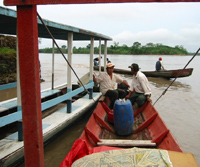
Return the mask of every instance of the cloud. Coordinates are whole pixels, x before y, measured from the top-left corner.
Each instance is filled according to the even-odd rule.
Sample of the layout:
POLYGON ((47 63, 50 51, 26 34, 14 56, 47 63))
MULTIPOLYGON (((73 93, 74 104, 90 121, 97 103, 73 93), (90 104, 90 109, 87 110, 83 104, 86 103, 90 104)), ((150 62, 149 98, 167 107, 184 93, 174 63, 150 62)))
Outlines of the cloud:
POLYGON ((200 46, 200 24, 195 24, 193 26, 181 29, 180 31, 176 33, 171 31, 167 29, 158 29, 150 31, 141 31, 137 33, 134 33, 130 31, 124 31, 112 37, 114 42, 119 42, 121 46, 122 45, 125 44, 129 46, 132 46, 134 42, 139 42, 143 45, 145 45, 150 42, 155 43, 153 44, 159 43, 163 43, 161 44, 171 46, 173 47, 177 45, 181 45, 185 48, 190 52, 195 52, 200 46))
MULTIPOLYGON (((144 45, 149 42, 160 43, 171 46, 182 45, 190 52, 195 52, 198 47, 199 49, 200 37, 200 21, 199 19, 200 3, 116 3, 114 4, 110 3, 108 4, 80 4, 72 5, 74 4, 66 5, 38 5, 37 9, 42 18, 56 22, 72 26, 81 28, 106 35, 112 37, 115 42, 119 42, 121 46, 124 44, 131 46, 136 41, 138 41, 144 45)), ((52 47, 51 40, 47 40, 43 39, 40 48, 43 46, 52 47)), ((74 46, 86 47, 89 41, 80 43, 74 42, 74 46)), ((66 45, 67 41, 59 41, 60 45, 66 45)), ((110 45, 113 44, 113 40, 107 43, 110 45)), ((0 1, 0 6, 2 6, 4 2, 0 1)), ((7 7, 11 9, 16 7, 7 7)))

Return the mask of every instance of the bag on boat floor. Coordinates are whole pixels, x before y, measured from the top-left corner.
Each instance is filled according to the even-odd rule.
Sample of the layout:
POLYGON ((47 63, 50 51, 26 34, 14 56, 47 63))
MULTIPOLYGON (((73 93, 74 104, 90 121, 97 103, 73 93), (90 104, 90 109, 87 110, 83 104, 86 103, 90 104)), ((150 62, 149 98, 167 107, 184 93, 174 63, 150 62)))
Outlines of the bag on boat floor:
POLYGON ((114 106, 114 124, 115 132, 119 135, 128 135, 132 133, 133 129, 133 112, 132 105, 130 101, 130 100, 125 101, 121 100, 116 100, 114 106))

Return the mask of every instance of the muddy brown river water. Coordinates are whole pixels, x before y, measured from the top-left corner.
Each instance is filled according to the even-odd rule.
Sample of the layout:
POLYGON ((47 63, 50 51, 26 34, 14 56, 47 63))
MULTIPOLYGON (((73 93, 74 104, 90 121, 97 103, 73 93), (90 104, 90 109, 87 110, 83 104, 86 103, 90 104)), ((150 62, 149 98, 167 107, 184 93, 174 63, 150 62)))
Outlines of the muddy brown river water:
MULTIPOLYGON (((200 137, 200 84, 200 56, 198 56, 189 64, 188 68, 194 68, 193 74, 191 76, 184 78, 178 78, 174 83, 155 105, 155 107, 179 144, 185 152, 193 153, 198 164, 200 167, 200 143, 199 145, 200 137)), ((70 149, 73 143, 80 135, 89 117, 88 115, 60 134, 58 136, 53 142, 45 147, 45 166, 52 167, 58 166, 62 161, 70 149)), ((130 55, 108 55, 108 57, 117 68, 129 69, 127 67, 133 63, 138 63, 142 71, 155 70, 155 63, 160 56, 158 55, 136 55, 138 56, 130 55)), ((42 77, 46 81, 40 85, 42 90, 51 86, 51 54, 40 54, 40 59, 42 70, 42 77)), ((55 55, 55 86, 67 81, 67 64, 61 55, 55 55)), ((191 56, 162 56, 165 69, 180 69, 184 67, 191 58, 191 56)), ((149 80, 152 91, 152 95, 151 97, 154 103, 172 81, 161 78, 148 78, 149 80)), ((89 71, 89 55, 84 55, 81 54, 77 55, 73 55, 72 64, 75 70, 80 77, 89 71)), ((3 99, 16 96, 16 89, 9 89, 11 90, 1 92, 0 101, 3 99)), ((131 81, 131 76, 120 75, 130 83, 131 81)), ((77 80, 73 74, 72 77, 73 83, 77 83, 77 80)), ((94 56, 98 58, 98 55, 94 56)))

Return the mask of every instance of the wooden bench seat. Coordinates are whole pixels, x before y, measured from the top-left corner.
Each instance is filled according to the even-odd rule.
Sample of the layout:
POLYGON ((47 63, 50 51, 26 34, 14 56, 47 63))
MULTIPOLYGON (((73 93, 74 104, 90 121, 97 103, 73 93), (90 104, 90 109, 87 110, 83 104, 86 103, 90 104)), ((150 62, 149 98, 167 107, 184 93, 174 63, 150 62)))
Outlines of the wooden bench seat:
MULTIPOLYGON (((4 102, 0 103, 0 112, 3 112, 17 107, 17 98, 13 98, 15 99, 4 102)), ((52 90, 48 90, 41 92, 41 99, 43 99, 51 96, 61 92, 61 90, 55 89, 50 89, 52 90)))
POLYGON ((98 142, 97 145, 102 146, 111 146, 126 147, 155 147, 156 145, 156 143, 152 143, 152 141, 150 140, 123 140, 107 139, 101 139, 101 142, 98 142))

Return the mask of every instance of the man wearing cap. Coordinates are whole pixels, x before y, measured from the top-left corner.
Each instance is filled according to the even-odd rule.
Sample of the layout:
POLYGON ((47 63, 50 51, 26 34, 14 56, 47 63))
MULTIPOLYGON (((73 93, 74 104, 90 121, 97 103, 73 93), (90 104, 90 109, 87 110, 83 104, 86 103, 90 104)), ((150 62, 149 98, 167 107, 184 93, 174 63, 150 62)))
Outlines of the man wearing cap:
POLYGON ((108 72, 101 72, 96 78, 93 74, 93 78, 94 82, 96 82, 100 84, 100 89, 101 93, 109 98, 111 102, 110 107, 110 109, 113 109, 114 103, 118 98, 124 98, 126 96, 126 92, 124 90, 120 89, 116 89, 116 83, 120 83, 119 84, 123 82, 126 86, 130 87, 127 82, 117 75, 115 74, 113 74, 114 66, 112 63, 108 63, 107 66, 106 71, 108 72))
POLYGON ((133 106, 133 109, 139 107, 140 107, 147 101, 152 102, 152 100, 150 98, 151 92, 148 81, 147 77, 141 72, 140 73, 139 68, 138 64, 133 63, 130 67, 133 74, 133 78, 130 86, 129 93, 125 98, 130 100, 133 106))
POLYGON ((162 63, 162 57, 159 57, 159 60, 157 61, 155 66, 156 70, 156 71, 160 71, 164 70, 165 71, 164 67, 162 63))

